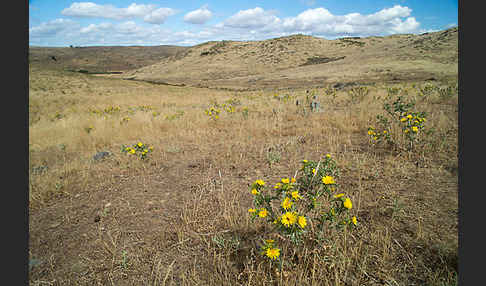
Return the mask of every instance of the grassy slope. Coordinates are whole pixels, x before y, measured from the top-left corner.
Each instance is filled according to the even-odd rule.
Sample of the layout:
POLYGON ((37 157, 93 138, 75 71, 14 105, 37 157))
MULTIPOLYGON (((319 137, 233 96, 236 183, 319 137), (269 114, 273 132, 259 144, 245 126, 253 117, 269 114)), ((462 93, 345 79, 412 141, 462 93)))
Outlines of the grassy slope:
POLYGON ((367 285, 399 284, 454 285, 457 268, 457 97, 443 100, 436 94, 421 100, 409 82, 394 85, 409 88, 409 98, 417 98, 417 109, 429 112, 427 126, 437 131, 428 139, 430 146, 412 153, 370 147, 366 132, 382 109, 389 85, 378 83, 370 88, 370 93, 361 103, 350 103, 346 89, 338 91, 335 99, 323 96, 323 90, 305 87, 288 91, 293 98, 287 102, 275 99, 273 91, 253 91, 239 92, 187 87, 176 87, 92 76, 31 66, 29 73, 29 94, 30 258, 38 263, 30 273, 30 284, 133 285, 367 285), (295 265, 276 273, 255 251, 255 244, 262 232, 270 230, 260 223, 250 224, 247 211, 253 201, 247 185, 259 178, 272 184, 285 176, 292 176, 299 167, 302 159, 317 160, 328 152, 334 157, 342 171, 339 181, 342 190, 351 196, 360 227, 352 234, 332 233, 317 246, 310 240, 299 250, 300 256, 295 265), (223 114, 219 120, 213 122, 203 113, 212 101, 223 102, 232 98, 240 101, 234 114, 223 114), (120 153, 121 146, 139 141, 155 146, 146 163, 120 153), (293 100, 306 98, 306 88, 316 92, 324 112, 304 115, 293 100), (102 162, 92 162, 92 155, 101 150, 111 151, 113 155, 102 162), (109 109, 117 106, 120 110, 98 115, 91 111, 109 109), (249 110, 247 120, 243 115, 244 106, 249 110), (48 166, 47 170, 41 173, 39 166, 48 166))
POLYGON ((93 46, 89 47, 78 47, 74 48, 64 47, 29 47, 29 62, 31 66, 59 70, 82 70, 95 73, 102 72, 125 71, 135 69, 155 63, 164 58, 176 55, 177 53, 185 51, 187 47, 171 46, 93 46), (55 61, 51 57, 56 59, 55 61))
POLYGON ((443 31, 419 35, 395 35, 384 37, 370 37, 358 39, 345 39, 329 40, 309 36, 297 35, 261 41, 236 42, 232 41, 210 42, 192 47, 177 57, 166 58, 158 63, 132 71, 128 71, 121 77, 158 82, 207 87, 220 87, 238 89, 283 88, 305 86, 323 86, 331 83, 356 81, 361 82, 422 80, 433 77, 439 78, 454 77, 457 72, 457 55, 458 44, 457 27, 443 31), (335 59, 332 61, 321 63, 317 59, 335 59))

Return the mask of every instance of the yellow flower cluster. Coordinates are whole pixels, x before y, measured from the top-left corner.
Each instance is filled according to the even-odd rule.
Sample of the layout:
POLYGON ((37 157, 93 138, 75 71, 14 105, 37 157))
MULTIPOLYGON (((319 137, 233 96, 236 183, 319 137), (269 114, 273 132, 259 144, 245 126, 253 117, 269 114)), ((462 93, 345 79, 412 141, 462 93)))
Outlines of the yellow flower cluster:
POLYGON ((205 114, 209 116, 213 119, 218 119, 219 117, 219 115, 221 111, 218 109, 212 106, 209 109, 205 110, 205 114))
POLYGON ((221 112, 224 111, 228 113, 234 113, 235 111, 235 109, 233 105, 229 103, 225 103, 221 104, 221 105, 216 102, 214 102, 209 108, 204 111, 206 115, 207 115, 213 120, 219 119, 220 117, 221 112))
POLYGON ((291 212, 288 211, 283 214, 280 218, 280 222, 286 227, 290 227, 296 223, 303 229, 305 228, 307 224, 307 220, 305 216, 298 215, 295 211, 291 211, 291 212))
MULTIPOLYGON (((350 213, 353 207, 352 200, 343 193, 335 193, 338 186, 335 178, 339 176, 339 169, 330 154, 326 154, 319 162, 303 160, 302 176, 281 178, 272 188, 270 192, 266 190, 266 183, 262 180, 255 180, 250 187, 250 191, 253 196, 254 206, 248 210, 252 222, 258 218, 263 218, 266 222, 271 223, 272 228, 288 238, 294 243, 302 242, 303 236, 313 232, 328 223, 330 227, 342 228, 343 226, 350 227, 357 226, 357 218, 350 213), (321 201, 327 195, 330 205, 328 211, 323 211, 323 207, 328 205, 321 201)), ((274 240, 266 239, 260 253, 273 261, 280 256, 280 249, 274 246, 274 240)))
POLYGON ((274 242, 276 242, 272 239, 268 239, 264 241, 266 242, 262 248, 261 254, 266 256, 272 260, 276 260, 280 255, 280 249, 274 247, 274 242))
POLYGON ((131 146, 123 146, 122 148, 122 152, 124 152, 128 155, 133 155, 138 153, 139 154, 141 159, 145 159, 148 153, 153 151, 153 146, 147 146, 143 143, 142 142, 138 142, 138 143, 131 146))
POLYGON ((424 123, 426 122, 426 118, 415 114, 407 113, 409 114, 403 114, 403 117, 401 117, 400 122, 404 125, 402 129, 403 129, 403 132, 407 134, 411 132, 414 133, 418 133, 420 129, 424 129, 424 123))

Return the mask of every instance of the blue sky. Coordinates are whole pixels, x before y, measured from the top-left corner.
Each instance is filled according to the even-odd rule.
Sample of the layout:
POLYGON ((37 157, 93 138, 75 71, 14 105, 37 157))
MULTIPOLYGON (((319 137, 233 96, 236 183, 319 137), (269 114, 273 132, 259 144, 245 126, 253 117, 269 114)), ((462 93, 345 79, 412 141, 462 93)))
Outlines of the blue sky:
POLYGON ((126 1, 102 0, 80 1, 58 0, 29 0, 29 44, 35 46, 69 46, 126 45, 193 45, 208 41, 221 40, 261 40, 294 34, 298 33, 331 39, 347 36, 383 36, 392 34, 411 33, 415 34, 446 29, 458 25, 458 0, 289 0, 285 1, 263 0, 212 0, 200 1, 132 0, 126 1))

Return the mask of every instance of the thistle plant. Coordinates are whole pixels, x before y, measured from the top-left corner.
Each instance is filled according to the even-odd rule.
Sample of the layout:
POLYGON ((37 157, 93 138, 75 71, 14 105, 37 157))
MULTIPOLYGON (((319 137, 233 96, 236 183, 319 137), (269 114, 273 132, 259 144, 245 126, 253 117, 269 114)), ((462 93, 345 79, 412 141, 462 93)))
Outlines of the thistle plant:
POLYGON ((386 111, 385 115, 379 114, 376 117, 376 124, 378 128, 372 126, 368 127, 367 133, 370 139, 370 142, 375 145, 384 142, 389 145, 393 145, 397 147, 401 147, 398 140, 400 135, 407 143, 407 149, 409 150, 413 149, 415 144, 419 141, 421 134, 425 133, 426 113, 414 111, 415 101, 405 102, 403 96, 399 96, 390 104, 389 102, 385 102, 382 108, 386 111))
MULTIPOLYGON (((284 177, 272 187, 262 180, 256 180, 251 186, 251 193, 253 197, 253 207, 248 210, 252 222, 259 220, 269 224, 273 232, 278 233, 277 237, 281 238, 280 243, 289 243, 294 246, 302 244, 306 238, 317 237, 327 230, 334 229, 352 228, 358 225, 356 217, 351 215, 352 203, 350 198, 344 194, 337 191, 339 185, 336 180, 340 173, 335 160, 328 154, 318 161, 303 160, 301 168, 296 173, 295 177, 284 177)), ((259 252, 271 261, 278 260, 283 252, 278 242, 272 239, 264 239, 264 243, 259 252)))
POLYGON ((215 101, 211 103, 210 107, 204 111, 206 115, 210 117, 211 120, 215 120, 219 119, 223 111, 229 114, 231 114, 235 112, 235 108, 234 108, 233 104, 240 104, 238 100, 232 99, 231 99, 226 102, 221 104, 220 104, 215 101))
POLYGON ((128 146, 122 145, 122 149, 121 151, 122 153, 126 153, 128 155, 138 156, 139 158, 143 160, 147 158, 148 154, 152 152, 153 150, 153 146, 148 146, 142 142, 138 142, 138 143, 131 145, 133 146, 128 146))

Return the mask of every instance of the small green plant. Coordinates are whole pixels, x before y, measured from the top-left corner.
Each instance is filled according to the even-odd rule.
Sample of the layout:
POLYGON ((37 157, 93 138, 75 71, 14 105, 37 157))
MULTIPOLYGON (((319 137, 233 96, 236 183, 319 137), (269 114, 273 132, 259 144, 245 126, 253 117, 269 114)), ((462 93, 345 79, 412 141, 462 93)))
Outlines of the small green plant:
POLYGON ((211 103, 209 108, 204 111, 206 115, 210 117, 211 120, 215 120, 219 119, 223 111, 229 114, 231 114, 235 113, 235 108, 232 104, 240 104, 239 100, 235 99, 232 99, 228 100, 224 103, 220 104, 215 101, 211 103))
POLYGON ((451 85, 449 85, 445 87, 436 89, 439 96, 439 99, 442 101, 446 101, 452 98, 458 94, 458 88, 457 83, 455 86, 451 85))
POLYGON ((372 144, 377 144, 385 142, 389 145, 393 145, 400 147, 398 136, 402 136, 407 142, 407 149, 412 150, 424 131, 426 119, 426 113, 413 111, 413 107, 415 106, 415 101, 405 102, 403 96, 399 96, 391 103, 385 102, 382 108, 386 111, 385 115, 379 114, 376 117, 376 124, 379 128, 372 126, 368 127, 368 135, 372 144))
POLYGON ((333 101, 336 99, 336 95, 337 93, 336 89, 330 86, 324 89, 324 94, 328 97, 332 98, 332 102, 333 101))
POLYGON ((430 98, 433 93, 437 90, 437 87, 434 85, 430 84, 426 84, 423 86, 418 87, 418 95, 422 100, 426 100, 430 98))
POLYGON ((226 239, 224 236, 219 234, 212 237, 213 242, 219 249, 236 250, 238 249, 241 242, 239 237, 231 237, 230 239, 226 239))
POLYGON ((281 158, 281 153, 278 149, 274 148, 269 149, 271 150, 267 150, 266 157, 267 157, 267 161, 270 165, 276 163, 280 162, 281 158))
POLYGON ((152 152, 153 151, 153 147, 152 146, 148 146, 141 142, 136 143, 138 144, 133 144, 132 146, 128 146, 122 145, 122 150, 120 151, 128 155, 133 155, 137 156, 142 160, 147 158, 148 154, 152 152))
POLYGON ((120 122, 120 124, 124 124, 129 122, 131 119, 130 117, 123 117, 120 122))
MULTIPOLYGON (((296 177, 284 177, 271 188, 262 180, 256 180, 251 186, 251 193, 253 197, 253 207, 248 210, 252 222, 259 220, 267 223, 273 232, 277 233, 276 237, 280 238, 280 243, 287 243, 296 246, 304 242, 305 238, 315 238, 322 235, 326 230, 335 229, 352 228, 357 226, 357 217, 351 215, 352 204, 351 199, 344 194, 336 192, 339 186, 335 180, 339 175, 339 170, 333 158, 328 154, 318 161, 303 160, 301 169, 296 173, 296 177)), ((279 247, 279 243, 272 239, 263 239, 264 243, 259 252, 271 261, 279 260, 281 256, 288 253, 283 253, 283 248, 279 247)))
POLYGON ((347 92, 351 99, 351 102, 355 103, 360 102, 369 94, 369 90, 368 87, 364 86, 357 86, 359 87, 354 87, 349 90, 347 92))
POLYGON ((124 269, 128 269, 127 268, 128 252, 126 250, 122 250, 122 259, 121 264, 124 269))
POLYGON ((242 115, 245 120, 248 119, 249 114, 249 110, 248 107, 245 107, 241 109, 241 111, 242 115))
POLYGON ((66 116, 60 113, 61 112, 56 112, 52 118, 51 121, 58 120, 59 120, 65 117, 66 116))
POLYGON ((284 101, 282 102, 286 103, 293 99, 293 97, 292 96, 288 94, 280 95, 278 93, 274 93, 273 98, 279 101, 284 101))
POLYGON ((220 113, 221 113, 220 109, 217 108, 213 106, 211 106, 211 107, 205 110, 205 114, 210 117, 211 120, 215 120, 219 119, 220 113))
POLYGON ((89 134, 94 128, 91 124, 90 126, 84 128, 85 131, 89 134))
POLYGON ((171 121, 179 118, 183 116, 184 115, 184 111, 178 111, 174 114, 168 115, 164 118, 167 120, 171 121))

